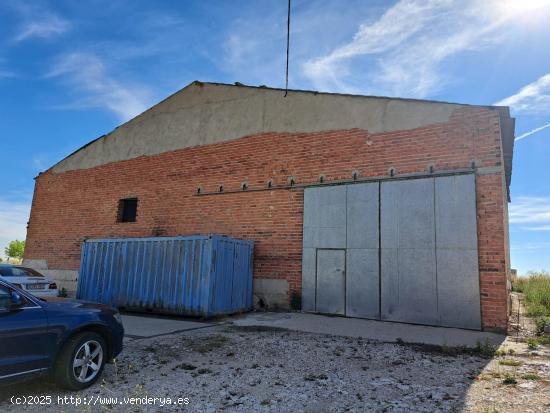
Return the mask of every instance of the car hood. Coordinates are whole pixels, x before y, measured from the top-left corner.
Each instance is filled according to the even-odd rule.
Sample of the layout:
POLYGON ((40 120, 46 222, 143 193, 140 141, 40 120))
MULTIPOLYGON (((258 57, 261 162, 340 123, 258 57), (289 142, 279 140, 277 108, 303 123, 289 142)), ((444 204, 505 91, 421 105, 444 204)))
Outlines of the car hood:
POLYGON ((85 311, 95 310, 98 312, 110 313, 111 314, 117 312, 116 308, 109 305, 91 302, 72 299, 62 298, 52 298, 47 300, 43 302, 44 307, 50 309, 78 311, 80 310, 85 311))

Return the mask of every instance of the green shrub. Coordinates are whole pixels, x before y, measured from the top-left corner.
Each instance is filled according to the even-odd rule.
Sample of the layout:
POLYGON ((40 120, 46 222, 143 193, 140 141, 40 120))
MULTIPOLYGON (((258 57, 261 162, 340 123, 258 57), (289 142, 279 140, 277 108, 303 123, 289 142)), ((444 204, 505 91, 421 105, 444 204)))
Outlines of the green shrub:
POLYGON ((544 316, 542 317, 537 317, 535 320, 537 333, 540 334, 542 334, 546 325, 550 326, 550 316, 544 316))
POLYGON ((530 338, 527 340, 528 348, 533 350, 538 348, 539 345, 550 345, 550 336, 541 336, 534 338, 530 338))
POLYGON ((527 340, 527 344, 529 349, 535 350, 538 348, 539 344, 538 340, 535 338, 528 338, 527 340))
POLYGON ((506 374, 504 378, 502 383, 506 385, 513 385, 517 384, 517 380, 511 375, 506 374))
POLYGON ((483 343, 479 341, 477 341, 476 346, 473 352, 485 357, 489 358, 495 356, 497 351, 497 348, 490 343, 488 339, 486 339, 483 343))
POLYGON ((528 277, 516 278, 513 282, 513 289, 516 291, 523 292, 528 315, 532 317, 539 317, 550 316, 550 275, 544 271, 539 272, 529 272, 528 277))
POLYGON ((512 359, 506 359, 504 360, 500 360, 499 363, 500 365, 511 366, 519 366, 523 364, 521 361, 512 359))
POLYGON ((512 291, 522 293, 523 291, 524 286, 527 281, 528 277, 519 277, 515 276, 511 278, 512 287, 512 291))

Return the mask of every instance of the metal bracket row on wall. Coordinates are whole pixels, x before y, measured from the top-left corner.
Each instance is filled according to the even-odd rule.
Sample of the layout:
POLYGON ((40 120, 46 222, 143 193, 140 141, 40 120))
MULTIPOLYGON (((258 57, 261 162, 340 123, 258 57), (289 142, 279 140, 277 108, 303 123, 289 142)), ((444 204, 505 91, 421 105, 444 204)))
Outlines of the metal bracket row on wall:
POLYGON ((368 177, 360 178, 354 173, 352 179, 348 179, 327 181, 323 178, 316 182, 301 184, 297 184, 294 177, 289 177, 289 183, 284 185, 273 185, 272 181, 268 181, 268 186, 260 188, 251 188, 246 184, 242 184, 240 189, 225 190, 221 184, 218 191, 204 192, 200 186, 195 193, 195 196, 205 196, 231 194, 278 190, 302 190, 306 188, 312 187, 344 185, 377 181, 377 182, 395 180, 415 179, 423 177, 446 176, 458 175, 471 173, 476 171, 475 167, 467 168, 447 170, 441 171, 421 172, 397 175, 368 177))

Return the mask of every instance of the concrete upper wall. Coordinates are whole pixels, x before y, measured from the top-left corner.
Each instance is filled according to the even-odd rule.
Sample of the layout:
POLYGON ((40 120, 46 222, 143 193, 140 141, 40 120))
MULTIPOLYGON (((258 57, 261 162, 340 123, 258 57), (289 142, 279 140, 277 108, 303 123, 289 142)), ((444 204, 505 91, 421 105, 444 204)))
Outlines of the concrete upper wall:
POLYGON ((317 93, 304 91, 289 91, 288 96, 284 98, 284 91, 275 89, 194 82, 185 88, 106 135, 90 143, 55 165, 52 169, 55 174, 71 170, 89 168, 117 161, 130 159, 145 155, 154 155, 183 148, 220 142, 268 132, 304 133, 359 128, 374 133, 412 129, 435 123, 446 122, 455 108, 462 105, 448 103, 390 98, 317 93))

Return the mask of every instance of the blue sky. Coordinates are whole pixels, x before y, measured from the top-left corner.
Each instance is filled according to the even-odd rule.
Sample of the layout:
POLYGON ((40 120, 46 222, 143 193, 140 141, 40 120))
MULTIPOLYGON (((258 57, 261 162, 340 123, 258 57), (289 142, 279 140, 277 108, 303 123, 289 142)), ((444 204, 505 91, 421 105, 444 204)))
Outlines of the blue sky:
MULTIPOLYGON (((90 140, 109 131, 195 79, 283 87, 286 39, 286 0, 224 1, 114 1, 86 0, 25 1, 3 0, 0 4, 0 144, 2 179, 0 193, 0 249, 11 239, 24 238, 36 175, 90 140)), ((433 99, 475 104, 509 104, 516 119, 516 142, 510 206, 512 266, 523 272, 550 268, 550 174, 547 166, 550 160, 550 24, 550 0, 433 0, 373 1, 352 0, 293 0, 290 75, 290 88, 433 99)))

